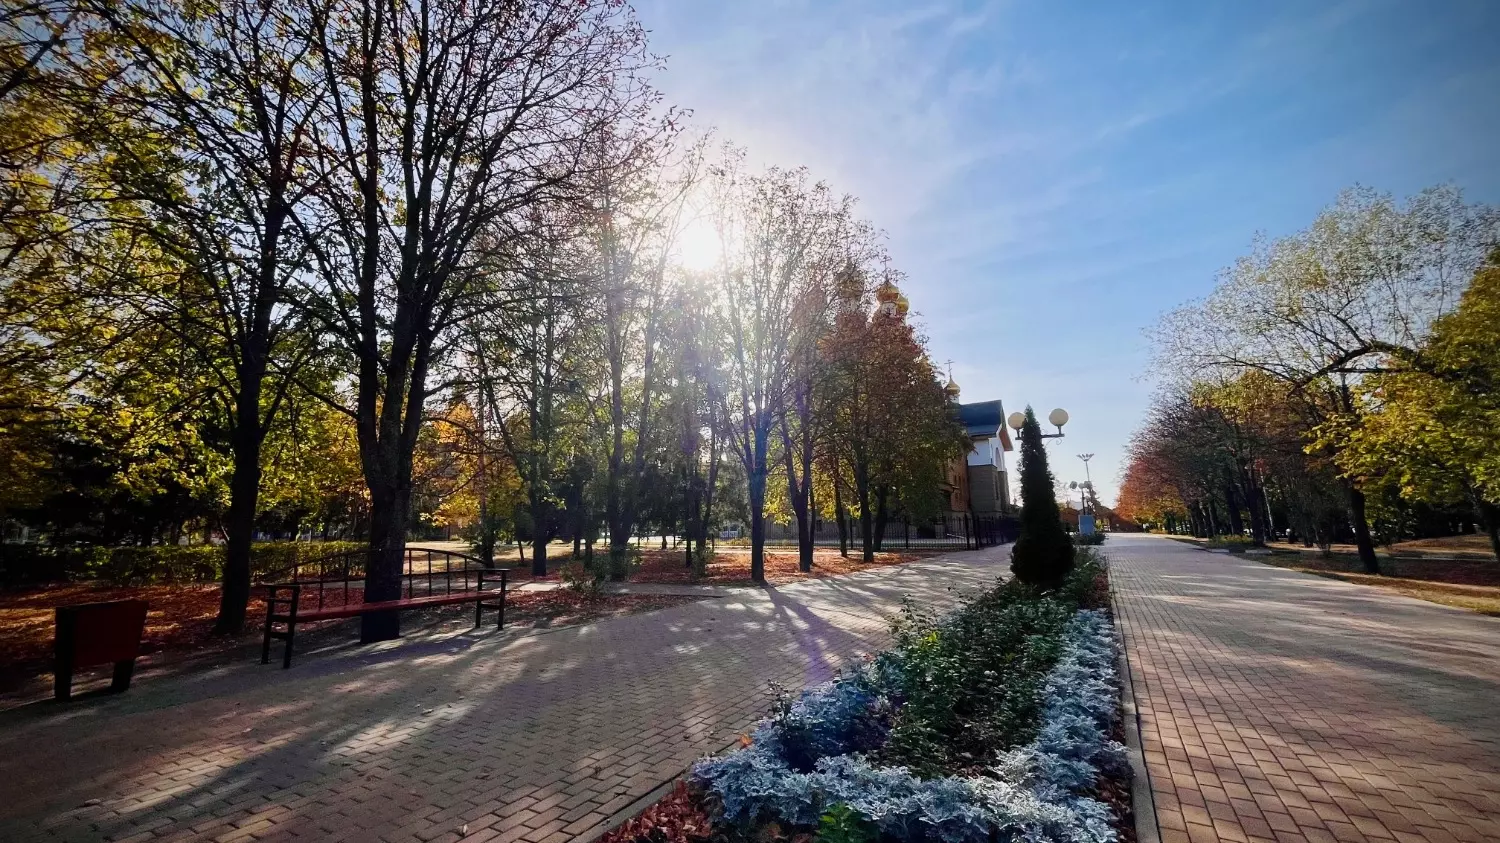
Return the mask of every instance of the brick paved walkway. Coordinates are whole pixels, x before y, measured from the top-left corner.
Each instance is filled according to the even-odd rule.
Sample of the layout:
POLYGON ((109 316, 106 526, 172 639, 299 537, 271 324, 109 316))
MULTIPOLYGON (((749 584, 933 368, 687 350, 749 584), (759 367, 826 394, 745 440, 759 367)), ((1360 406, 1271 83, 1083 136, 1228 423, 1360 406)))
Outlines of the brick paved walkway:
POLYGON ((374 840, 561 841, 595 834, 608 817, 680 772, 698 756, 724 747, 766 711, 768 679, 795 686, 822 680, 853 656, 885 645, 886 619, 906 593, 933 607, 956 601, 952 588, 977 588, 992 582, 1008 562, 1008 546, 679 606, 658 612, 540 633, 468 633, 325 653, 304 652, 290 671, 244 663, 205 674, 142 683, 122 697, 61 706, 33 706, 0 715, 0 840, 374 840))
POLYGON ((1113 578, 1141 720, 1143 744, 1164 843, 1211 841, 1500 841, 1500 621, 1363 587, 1200 551, 1163 538, 1115 536, 1106 548, 1114 561, 1113 578))

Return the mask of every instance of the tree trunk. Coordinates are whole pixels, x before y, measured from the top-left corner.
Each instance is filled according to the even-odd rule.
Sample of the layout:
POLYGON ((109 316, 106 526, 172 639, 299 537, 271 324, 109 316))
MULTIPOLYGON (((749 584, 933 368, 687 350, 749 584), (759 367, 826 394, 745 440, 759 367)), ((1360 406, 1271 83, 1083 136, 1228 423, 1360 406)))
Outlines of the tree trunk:
MULTIPOLYGON (((841 485, 835 473, 834 487, 835 505, 835 517, 837 524, 839 539, 840 555, 843 559, 848 557, 848 527, 845 509, 842 496, 841 485)), ((835 464, 835 472, 838 470, 835 464)))
POLYGON ((1243 536, 1244 530, 1243 519, 1239 499, 1234 481, 1227 466, 1224 470, 1223 485, 1230 531, 1235 537, 1243 536))
POLYGON ((751 580, 758 583, 765 583, 764 562, 765 528, 764 515, 765 475, 753 473, 749 480, 749 500, 751 520, 750 528, 751 548, 751 580))
MULTIPOLYGON (((220 606, 213 631, 214 635, 237 634, 244 629, 251 586, 253 531, 261 476, 260 459, 260 437, 257 429, 247 429, 242 417, 234 433, 234 467, 230 485, 231 498, 228 516, 226 558, 223 571, 220 606)), ((255 428, 259 427, 258 399, 253 410, 255 428)))
POLYGON ((1253 478, 1247 465, 1239 464, 1237 468, 1243 494, 1250 517, 1252 538, 1255 545, 1264 546, 1268 539, 1268 530, 1264 518, 1264 507, 1260 495, 1260 490, 1253 478))
POLYGON ((876 489, 876 520, 874 534, 874 550, 879 551, 883 549, 883 542, 885 530, 889 520, 887 507, 890 487, 882 484, 876 489))
POLYGON ((532 543, 531 565, 533 576, 541 577, 546 575, 547 567, 547 547, 549 540, 547 534, 538 529, 534 529, 532 543))
POLYGON ((683 519, 683 524, 685 536, 685 552, 684 559, 686 568, 691 568, 693 557, 693 543, 696 535, 695 514, 696 494, 696 477, 688 476, 684 484, 683 519))
POLYGON ((860 509, 860 520, 862 561, 869 563, 874 561, 873 515, 869 492, 868 469, 856 456, 854 468, 857 501, 860 509))
POLYGON ((806 573, 811 571, 812 555, 811 551, 812 529, 809 508, 811 481, 809 472, 804 471, 801 484, 798 481, 797 458, 793 451, 791 437, 783 432, 783 450, 786 473, 788 500, 793 510, 797 527, 799 571, 806 573))
POLYGON ((710 426, 709 461, 707 478, 703 488, 698 520, 699 540, 699 552, 706 554, 709 543, 709 532, 712 521, 712 513, 721 455, 718 445, 718 437, 713 428, 714 416, 710 414, 709 421, 710 426))
POLYGON ((1351 516, 1359 557, 1366 573, 1377 575, 1381 573, 1367 521, 1365 495, 1351 483, 1346 483, 1351 516))
MULTIPOLYGON (((372 489, 372 503, 371 538, 367 556, 364 600, 368 603, 400 599, 402 593, 401 578, 408 504, 407 497, 394 490, 382 489, 378 493, 372 489)), ((361 615, 361 644, 389 640, 400 637, 399 612, 386 611, 361 615)))
POLYGON ((1492 551, 1498 561, 1500 561, 1500 507, 1486 501, 1480 501, 1476 506, 1476 512, 1479 521, 1486 531, 1491 543, 1492 551))
POLYGON ((758 583, 765 583, 765 524, 764 513, 765 497, 768 474, 768 457, 769 425, 757 421, 753 434, 752 465, 748 480, 749 502, 751 513, 751 580, 758 583))

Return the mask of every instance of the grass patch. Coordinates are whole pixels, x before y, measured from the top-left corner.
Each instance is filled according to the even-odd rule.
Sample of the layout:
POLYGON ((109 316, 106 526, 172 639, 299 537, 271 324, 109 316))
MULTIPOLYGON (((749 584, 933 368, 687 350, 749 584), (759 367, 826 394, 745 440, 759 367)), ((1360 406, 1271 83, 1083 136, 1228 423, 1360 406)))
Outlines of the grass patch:
POLYGON ((1303 567, 1278 561, 1270 563, 1292 570, 1363 585, 1373 586, 1414 598, 1476 612, 1489 616, 1500 617, 1500 587, 1464 585, 1390 576, 1378 576, 1352 572, 1303 567))

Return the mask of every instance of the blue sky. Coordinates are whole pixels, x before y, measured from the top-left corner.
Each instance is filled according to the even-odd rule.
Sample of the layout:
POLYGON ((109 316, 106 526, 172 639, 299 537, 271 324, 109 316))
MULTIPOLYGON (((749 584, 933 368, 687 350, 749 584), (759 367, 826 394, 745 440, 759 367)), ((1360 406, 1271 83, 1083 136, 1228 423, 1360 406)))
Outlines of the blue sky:
POLYGON ((764 163, 807 166, 838 189, 860 197, 862 213, 884 230, 936 360, 951 361, 965 400, 1002 399, 1008 408, 1066 406, 1074 419, 1051 447, 1053 469, 1062 481, 1083 478, 1075 453, 1094 452, 1093 475, 1105 500, 1113 498, 1124 447, 1150 399, 1147 347, 1141 333, 1161 312, 1210 290, 1216 271, 1244 252, 1257 230, 1277 235, 1301 229, 1344 187, 1359 182, 1403 196, 1445 180, 1461 185, 1471 201, 1500 202, 1500 1, 1172 3, 927 2, 818 0, 638 0, 637 7, 668 67, 658 82, 669 98, 764 163))

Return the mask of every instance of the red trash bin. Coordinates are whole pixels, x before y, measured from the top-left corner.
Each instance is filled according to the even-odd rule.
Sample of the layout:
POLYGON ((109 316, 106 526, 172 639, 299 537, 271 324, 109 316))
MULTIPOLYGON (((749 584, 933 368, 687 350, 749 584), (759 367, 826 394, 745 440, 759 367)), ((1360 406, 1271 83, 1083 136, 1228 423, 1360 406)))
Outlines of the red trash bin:
POLYGON ((129 686, 144 629, 148 603, 142 599, 113 601, 57 607, 55 633, 55 698, 62 701, 70 699, 73 674, 77 668, 113 662, 114 671, 111 687, 112 692, 122 692, 129 686))

